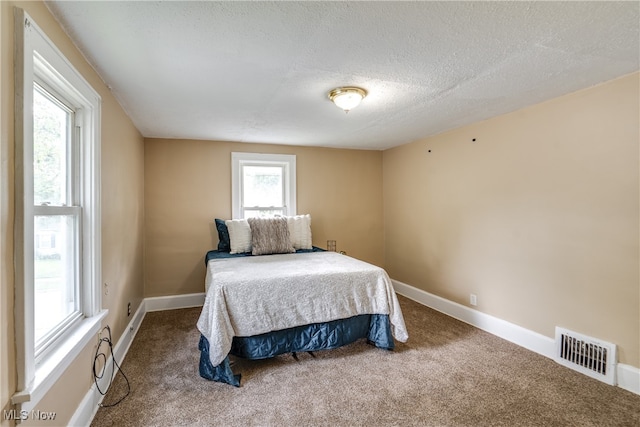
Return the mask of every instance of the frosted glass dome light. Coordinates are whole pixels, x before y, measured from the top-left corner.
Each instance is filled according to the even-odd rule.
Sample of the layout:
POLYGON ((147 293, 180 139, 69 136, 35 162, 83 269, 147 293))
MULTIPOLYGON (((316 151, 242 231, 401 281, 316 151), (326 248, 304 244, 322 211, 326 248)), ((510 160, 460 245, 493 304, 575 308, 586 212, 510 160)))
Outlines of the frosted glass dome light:
POLYGON ((366 90, 356 87, 340 87, 330 91, 328 95, 329 99, 337 106, 347 112, 359 105, 362 100, 367 96, 366 90))

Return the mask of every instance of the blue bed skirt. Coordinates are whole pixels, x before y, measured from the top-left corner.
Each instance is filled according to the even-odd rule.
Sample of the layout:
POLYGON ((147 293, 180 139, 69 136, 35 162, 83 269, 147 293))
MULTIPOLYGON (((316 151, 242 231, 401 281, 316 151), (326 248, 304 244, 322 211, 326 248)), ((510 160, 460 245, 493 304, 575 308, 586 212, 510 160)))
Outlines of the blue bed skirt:
MULTIPOLYGON (((367 314, 329 322, 306 325, 248 337, 234 337, 230 354, 238 357, 255 360, 268 358, 287 353, 307 352, 337 348, 352 343, 359 339, 364 338, 377 347, 390 350, 394 349, 394 342, 391 332, 391 327, 388 315, 367 314)), ((199 369, 201 377, 210 380, 225 383, 239 387, 242 374, 234 374, 231 369, 228 355, 219 366, 212 366, 209 356, 209 341, 202 335, 198 346, 201 351, 199 369)))

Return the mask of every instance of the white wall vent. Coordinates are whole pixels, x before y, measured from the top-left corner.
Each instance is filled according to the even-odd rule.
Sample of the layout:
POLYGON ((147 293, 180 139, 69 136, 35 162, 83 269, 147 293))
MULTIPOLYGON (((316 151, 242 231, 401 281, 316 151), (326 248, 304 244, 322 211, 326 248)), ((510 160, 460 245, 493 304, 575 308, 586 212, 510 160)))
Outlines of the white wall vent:
POLYGON ((617 360, 617 356, 616 345, 589 337, 557 326, 555 332, 556 340, 556 361, 565 366, 611 385, 616 385, 616 377, 615 373, 617 360))

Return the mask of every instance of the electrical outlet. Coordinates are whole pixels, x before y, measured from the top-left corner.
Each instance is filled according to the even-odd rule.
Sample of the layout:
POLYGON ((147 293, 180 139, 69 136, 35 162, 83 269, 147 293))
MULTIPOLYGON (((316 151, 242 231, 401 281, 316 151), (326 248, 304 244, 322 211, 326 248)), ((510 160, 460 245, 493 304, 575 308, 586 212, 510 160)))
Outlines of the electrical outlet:
POLYGON ((129 302, 127 306, 127 316, 129 317, 131 314, 131 303, 129 302))
POLYGON ((477 296, 474 294, 470 294, 470 305, 475 306, 477 305, 477 296))

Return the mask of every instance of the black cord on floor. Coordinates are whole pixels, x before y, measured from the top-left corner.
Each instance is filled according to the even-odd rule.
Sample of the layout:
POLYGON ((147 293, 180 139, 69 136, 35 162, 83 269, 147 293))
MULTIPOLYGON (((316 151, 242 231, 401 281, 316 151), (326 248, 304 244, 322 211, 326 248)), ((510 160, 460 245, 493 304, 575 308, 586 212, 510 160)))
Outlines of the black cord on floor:
POLYGON ((130 394, 130 385, 128 379, 117 362, 114 354, 110 327, 108 325, 101 329, 99 342, 94 359, 93 368, 94 381, 97 389, 103 397, 106 394, 108 389, 112 384, 116 374, 116 366, 119 372, 120 371, 126 382, 127 388, 126 392, 119 400, 112 404, 100 404, 101 407, 112 407, 117 405, 125 399, 130 394), (100 351, 103 343, 107 343, 112 359, 112 374, 107 389, 103 392, 98 384, 98 380, 102 379, 105 373, 107 366, 107 354, 100 351), (98 361, 101 361, 103 367, 99 375, 97 371, 98 361), (106 330, 108 334, 106 337, 102 337, 102 333, 106 330))

